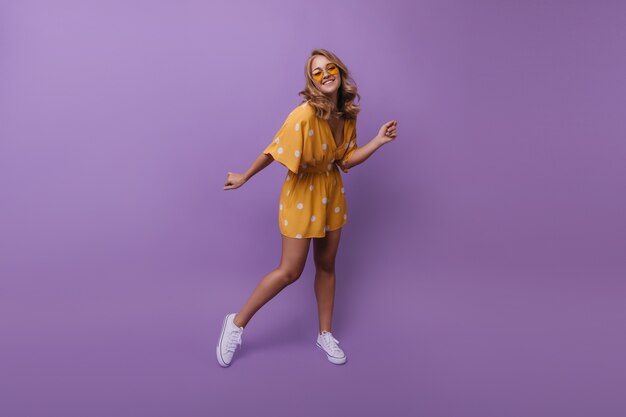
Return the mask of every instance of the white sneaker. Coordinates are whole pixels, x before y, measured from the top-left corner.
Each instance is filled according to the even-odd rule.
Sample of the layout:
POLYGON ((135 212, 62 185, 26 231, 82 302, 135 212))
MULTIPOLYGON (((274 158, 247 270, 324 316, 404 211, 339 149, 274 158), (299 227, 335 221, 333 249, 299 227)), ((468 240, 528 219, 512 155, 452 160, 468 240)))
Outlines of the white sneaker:
POLYGON ((346 362, 346 356, 342 349, 336 345, 340 342, 333 337, 331 333, 323 330, 322 334, 318 334, 316 346, 325 352, 329 361, 335 364, 342 364, 346 362))
POLYGON ((222 367, 226 367, 230 366, 236 348, 242 344, 241 336, 244 329, 243 327, 238 327, 234 322, 235 313, 230 313, 225 316, 220 337, 216 348, 217 360, 222 367))

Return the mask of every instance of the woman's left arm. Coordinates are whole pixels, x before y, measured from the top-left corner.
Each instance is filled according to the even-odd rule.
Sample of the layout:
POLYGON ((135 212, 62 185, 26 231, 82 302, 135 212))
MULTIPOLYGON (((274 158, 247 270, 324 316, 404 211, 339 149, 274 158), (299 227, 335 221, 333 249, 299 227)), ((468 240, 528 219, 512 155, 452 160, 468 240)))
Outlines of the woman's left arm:
POLYGON ((354 152, 349 160, 345 162, 344 166, 348 169, 361 163, 368 159, 374 152, 384 145, 392 141, 396 138, 397 134, 396 128, 397 124, 397 120, 392 120, 382 125, 376 137, 371 140, 365 145, 357 148, 354 152))

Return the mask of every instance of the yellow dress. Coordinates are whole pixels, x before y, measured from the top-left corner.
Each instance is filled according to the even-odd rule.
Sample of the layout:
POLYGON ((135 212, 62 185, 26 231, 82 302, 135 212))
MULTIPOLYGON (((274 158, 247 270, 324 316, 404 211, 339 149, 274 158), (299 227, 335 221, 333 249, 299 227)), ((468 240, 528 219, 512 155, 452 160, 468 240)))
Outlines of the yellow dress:
POLYGON ((348 170, 343 164, 349 160, 357 148, 356 139, 356 119, 345 120, 343 131, 343 143, 337 146, 334 140, 330 126, 327 121, 316 116, 315 108, 307 101, 292 110, 272 141, 262 153, 270 155, 288 169, 280 196, 278 218, 281 235, 296 238, 314 238, 325 237, 326 232, 338 229, 347 223, 348 217, 344 186, 339 168, 347 174, 348 170))

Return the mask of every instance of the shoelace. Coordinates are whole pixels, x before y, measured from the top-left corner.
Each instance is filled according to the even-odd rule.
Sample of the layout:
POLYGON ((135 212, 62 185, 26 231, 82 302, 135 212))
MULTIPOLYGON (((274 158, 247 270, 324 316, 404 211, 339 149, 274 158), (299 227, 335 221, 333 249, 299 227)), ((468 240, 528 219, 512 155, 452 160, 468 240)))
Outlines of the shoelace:
POLYGON ((241 340, 242 331, 239 331, 235 330, 231 332, 230 333, 229 338, 227 344, 226 350, 229 351, 234 352, 236 349, 238 344, 240 347, 242 344, 242 338, 241 340))
POLYGON ((333 354, 341 354, 341 349, 336 345, 340 343, 339 342, 330 332, 323 332, 322 336, 325 342, 325 345, 329 347, 331 350, 333 354))

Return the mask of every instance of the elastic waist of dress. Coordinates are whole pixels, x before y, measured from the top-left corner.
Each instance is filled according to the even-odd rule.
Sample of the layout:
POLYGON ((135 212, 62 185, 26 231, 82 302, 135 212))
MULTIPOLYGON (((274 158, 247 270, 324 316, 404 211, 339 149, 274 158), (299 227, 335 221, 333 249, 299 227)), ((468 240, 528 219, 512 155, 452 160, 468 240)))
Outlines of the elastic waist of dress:
POLYGON ((332 171, 337 169, 335 166, 334 162, 321 167, 317 166, 316 167, 306 166, 300 166, 298 171, 300 172, 298 173, 309 174, 325 174, 329 175, 332 171))

